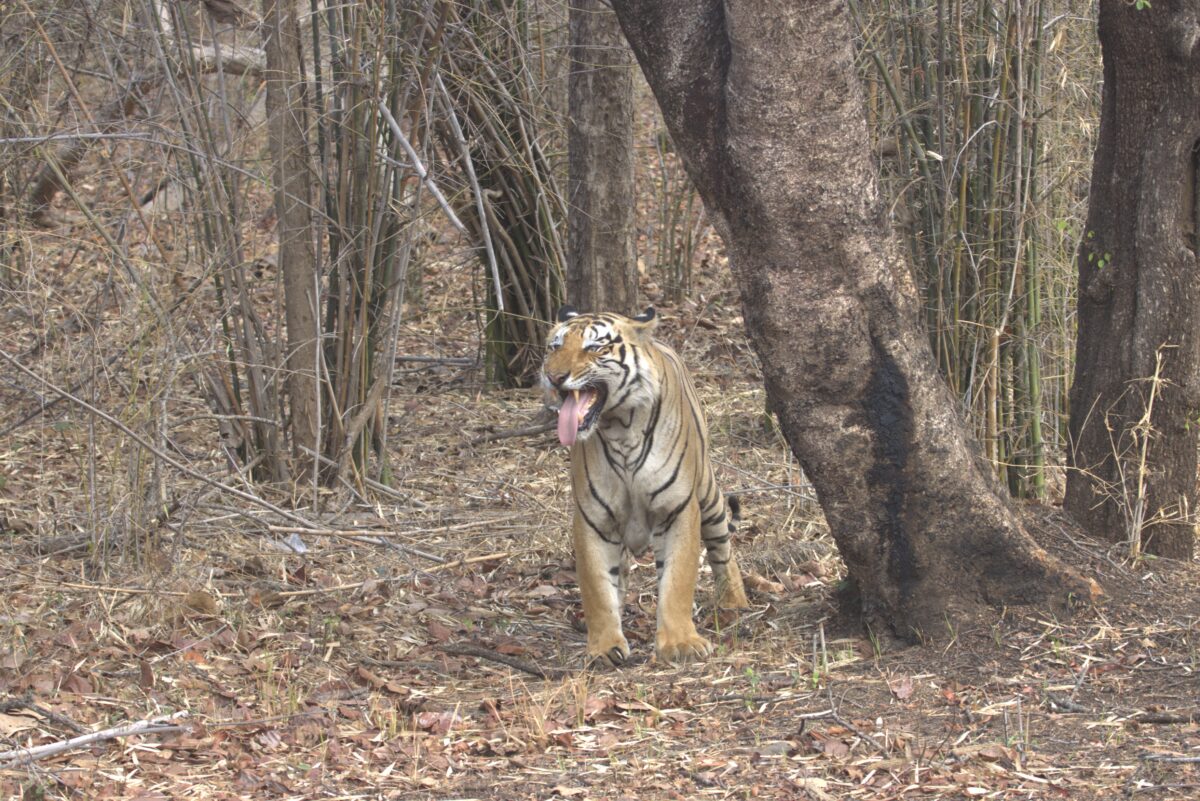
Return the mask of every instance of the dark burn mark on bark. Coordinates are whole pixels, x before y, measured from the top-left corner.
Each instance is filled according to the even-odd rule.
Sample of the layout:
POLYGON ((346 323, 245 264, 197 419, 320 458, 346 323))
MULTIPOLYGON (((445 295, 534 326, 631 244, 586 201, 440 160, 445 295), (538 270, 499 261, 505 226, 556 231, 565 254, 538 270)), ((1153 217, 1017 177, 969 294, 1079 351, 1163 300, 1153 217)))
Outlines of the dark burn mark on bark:
POLYGON ((874 356, 872 371, 863 402, 867 424, 873 431, 874 464, 867 474, 868 483, 883 495, 883 513, 881 521, 880 542, 885 551, 888 574, 899 590, 901 602, 907 599, 917 580, 917 566, 907 528, 905 497, 908 489, 906 469, 912 445, 913 425, 908 383, 900 367, 876 338, 872 337, 874 356))

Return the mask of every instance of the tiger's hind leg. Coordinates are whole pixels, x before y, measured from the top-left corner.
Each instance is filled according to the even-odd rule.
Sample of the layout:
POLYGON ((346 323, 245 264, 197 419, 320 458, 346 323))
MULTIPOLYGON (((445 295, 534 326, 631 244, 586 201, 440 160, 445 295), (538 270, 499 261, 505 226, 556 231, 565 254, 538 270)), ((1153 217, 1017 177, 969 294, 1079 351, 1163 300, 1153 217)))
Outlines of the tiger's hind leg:
POLYGON ((723 499, 720 508, 702 521, 701 537, 706 551, 706 558, 713 571, 716 587, 717 607, 729 609, 744 609, 749 608, 741 574, 731 546, 731 537, 740 514, 740 505, 734 497, 723 499))
POLYGON ((587 653, 591 660, 615 666, 625 663, 630 653, 630 647, 623 633, 620 618, 623 602, 624 572, 623 546, 619 540, 610 542, 588 524, 577 508, 572 529, 578 582, 581 590, 587 633, 587 653))

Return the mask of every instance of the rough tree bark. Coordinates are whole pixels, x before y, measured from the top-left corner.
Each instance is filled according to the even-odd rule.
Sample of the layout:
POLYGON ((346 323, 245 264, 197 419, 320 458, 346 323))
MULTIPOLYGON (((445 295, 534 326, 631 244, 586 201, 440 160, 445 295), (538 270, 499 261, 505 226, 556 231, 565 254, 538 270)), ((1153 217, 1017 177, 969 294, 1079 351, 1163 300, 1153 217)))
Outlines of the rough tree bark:
POLYGON ((567 283, 568 299, 580 309, 592 311, 614 311, 630 314, 636 306, 637 294, 634 242, 633 60, 614 14, 604 0, 571 0, 569 14, 571 61, 569 80, 569 155, 567 283))
POLYGON ((318 350, 316 270, 312 223, 312 167, 308 151, 304 101, 298 59, 301 35, 294 9, 287 0, 263 0, 263 35, 267 66, 264 72, 269 144, 272 160, 279 243, 278 262, 283 273, 287 343, 284 370, 287 380, 293 455, 299 474, 308 469, 319 450, 318 388, 316 370, 318 350))
POLYGON ((747 330, 763 366, 769 402, 793 451, 815 487, 868 625, 908 640, 945 633, 947 622, 990 605, 1061 602, 1098 595, 1099 588, 1049 555, 1032 540, 970 436, 938 372, 919 320, 915 285, 901 260, 880 199, 854 61, 850 20, 843 0, 614 0, 614 5, 692 180, 721 227, 742 298, 747 330))
POLYGON ((1197 411, 1200 407, 1200 357, 1197 327, 1200 323, 1200 268, 1197 261, 1200 124, 1200 1, 1168 0, 1141 10, 1125 0, 1100 0, 1099 29, 1104 65, 1104 85, 1099 140, 1094 160, 1087 228, 1078 257, 1079 283, 1076 371, 1070 397, 1072 453, 1064 506, 1089 530, 1115 540, 1129 540, 1160 556, 1193 558, 1197 467, 1197 411))

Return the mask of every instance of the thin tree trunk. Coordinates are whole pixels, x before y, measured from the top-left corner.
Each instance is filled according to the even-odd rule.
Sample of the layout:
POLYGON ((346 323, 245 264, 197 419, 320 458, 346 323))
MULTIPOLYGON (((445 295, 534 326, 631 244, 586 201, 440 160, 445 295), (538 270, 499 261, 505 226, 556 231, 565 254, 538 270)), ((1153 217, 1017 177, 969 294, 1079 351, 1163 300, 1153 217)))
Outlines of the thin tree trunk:
POLYGON ((1071 466, 1064 506, 1090 531, 1159 555, 1187 559, 1193 558, 1197 469, 1197 413, 1200 409, 1200 267, 1197 263, 1200 147, 1200 1, 1156 2, 1142 10, 1123 0, 1100 0, 1099 29, 1104 62, 1104 86, 1099 141, 1094 160, 1088 221, 1079 254, 1078 332, 1075 375, 1070 401, 1071 466))
POLYGON ((633 60, 610 6, 601 0, 571 0, 569 15, 571 62, 569 81, 569 154, 567 282, 568 298, 581 309, 631 314, 638 301, 634 244, 633 60))
POLYGON ((679 153, 725 239, 743 302, 747 330, 763 366, 769 402, 818 496, 868 625, 909 640, 945 633, 947 623, 989 604, 1060 603, 1097 594, 1100 588, 1063 565, 1035 544, 971 438, 937 369, 918 317, 916 289, 896 247, 879 194, 855 66, 850 23, 844 0, 779 3, 770 0, 614 0, 614 7, 660 105, 679 153))
POLYGON ((263 0, 266 99, 269 145, 272 158, 279 242, 278 262, 283 272, 288 350, 283 364, 287 380, 293 453, 298 475, 311 467, 313 455, 319 452, 319 416, 316 365, 318 356, 317 279, 312 225, 313 171, 308 149, 306 116, 299 65, 300 32, 294 9, 286 0, 263 0))

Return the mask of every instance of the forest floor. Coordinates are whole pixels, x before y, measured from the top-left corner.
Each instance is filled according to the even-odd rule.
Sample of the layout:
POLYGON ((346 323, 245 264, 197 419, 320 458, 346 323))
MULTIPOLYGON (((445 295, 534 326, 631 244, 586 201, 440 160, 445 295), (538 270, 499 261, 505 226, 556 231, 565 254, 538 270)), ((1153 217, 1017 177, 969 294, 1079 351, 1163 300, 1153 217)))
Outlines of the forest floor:
MULTIPOLYGON (((485 391, 473 363, 473 317, 447 299, 463 296, 452 273, 427 285, 425 307, 407 320, 403 353, 449 360, 401 363, 390 418, 395 490, 326 497, 321 531, 291 532, 276 519, 184 476, 167 477, 176 508, 134 541, 97 541, 122 515, 88 476, 111 475, 131 453, 105 453, 106 434, 78 409, 63 405, 15 430, 3 445, 0 558, 0 750, 40 746, 133 721, 186 712, 167 733, 108 740, 0 771, 0 798, 593 799, 1200 798, 1200 583, 1195 565, 1122 564, 1106 546, 1055 534, 1047 544, 1066 559, 1087 566, 1110 590, 1108 603, 1062 620, 1021 608, 948 631, 933 645, 879 652, 866 632, 833 630, 831 600, 841 569, 811 493, 767 416, 754 358, 745 345, 727 278, 702 276, 696 301, 665 307, 661 336, 680 347, 697 375, 725 488, 741 495, 746 517, 735 543, 750 578, 751 612, 717 619, 707 607, 697 617, 720 648, 706 664, 674 668, 654 662, 652 569, 636 569, 625 617, 636 658, 619 671, 584 670, 580 607, 566 534, 570 505, 565 454, 551 432, 480 440, 537 422, 540 402, 534 391, 485 391)), ((15 378, 0 389, 5 427, 31 405, 15 378)), ((175 443, 181 453, 205 453, 203 430, 184 427, 175 443)), ((13 326, 2 335, 7 352, 28 352, 32 334, 13 326)), ((51 347, 42 360, 48 374, 63 367, 51 347)), ((113 370, 105 386, 121 387, 136 379, 113 370)), ((206 472, 225 481, 232 477, 212 459, 206 472)), ((707 602, 711 576, 702 576, 701 600, 707 602)))
MULTIPOLYGON (((194 380, 157 381, 172 343, 147 343, 121 310, 137 301, 81 221, 68 214, 61 230, 29 234, 27 272, 3 298, 0 348, 140 431, 152 431, 155 415, 170 420, 166 446, 200 473, 301 511, 320 530, 291 530, 277 515, 173 470, 159 475, 167 509, 144 527, 150 457, 107 423, 66 402, 24 420, 54 393, 12 369, 0 373, 0 752, 46 745, 131 722, 175 715, 166 732, 109 739, 23 764, 0 755, 0 799, 633 799, 1200 798, 1200 572, 1195 564, 1124 563, 1112 546, 1071 537, 1050 511, 1037 512, 1046 546, 1096 576, 1109 592, 1104 604, 1062 619, 1018 607, 948 629, 927 646, 880 650, 867 631, 835 629, 832 598, 843 571, 811 491, 766 413, 759 369, 742 336, 736 299, 718 252, 704 253, 692 300, 671 305, 648 277, 642 289, 664 312, 660 335, 684 353, 707 409, 720 480, 741 497, 745 518, 734 543, 748 578, 752 610, 720 617, 704 606, 697 619, 720 648, 705 664, 672 668, 654 661, 652 567, 635 569, 624 617, 635 659, 619 671, 584 670, 581 613, 567 534, 570 510, 566 455, 552 433, 485 438, 537 424, 541 407, 537 392, 488 390, 476 365, 478 330, 471 300, 477 262, 462 253, 428 272, 421 301, 408 304, 388 421, 394 487, 322 494, 317 512, 308 489, 289 495, 242 483, 218 455, 215 430, 194 380)), ((269 252, 269 198, 258 197, 248 256, 269 252)), ((277 278, 266 262, 261 294, 277 291, 277 278)), ((704 573, 698 599, 708 604, 712 576, 704 573)), ((162 254, 134 251, 139 264, 154 265, 162 254)))

